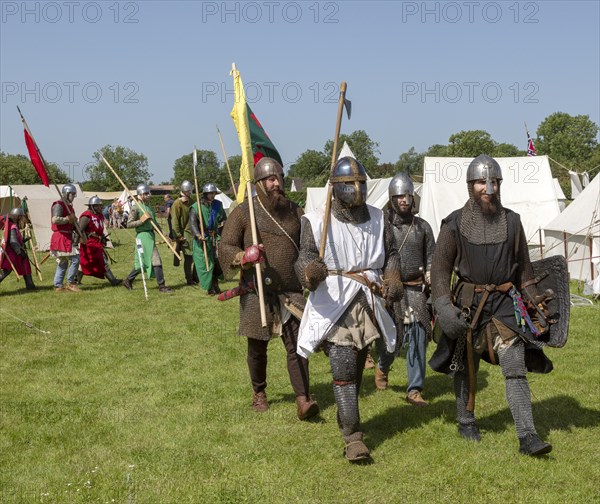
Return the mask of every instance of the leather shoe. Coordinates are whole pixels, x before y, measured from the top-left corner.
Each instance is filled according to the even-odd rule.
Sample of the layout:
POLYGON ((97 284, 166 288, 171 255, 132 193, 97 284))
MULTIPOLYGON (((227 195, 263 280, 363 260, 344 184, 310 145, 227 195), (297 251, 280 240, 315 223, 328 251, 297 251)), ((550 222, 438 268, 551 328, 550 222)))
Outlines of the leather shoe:
POLYGON ((296 396, 297 408, 297 415, 300 420, 306 420, 319 414, 319 408, 318 404, 307 396, 296 396))
POLYGON ((132 283, 130 279, 129 278, 125 278, 122 282, 123 287, 124 287, 128 290, 132 290, 132 283))
POLYGON ((158 288, 159 292, 164 293, 169 293, 173 291, 165 285, 163 284, 158 286, 160 287, 158 288))
POLYGON ((269 406, 265 392, 253 393, 252 409, 256 412, 265 412, 268 410, 269 406))
POLYGON ((459 434, 464 438, 471 441, 475 441, 479 442, 481 439, 480 433, 475 423, 471 423, 469 424, 459 424, 458 429, 459 434))
POLYGON ((375 384, 377 389, 380 390, 386 390, 388 386, 388 373, 384 372, 377 365, 375 373, 375 384))
POLYGON ((412 389, 407 393, 405 400, 412 405, 420 407, 424 407, 428 405, 428 401, 424 400, 422 396, 420 391, 416 389, 412 389))
POLYGON ((78 286, 74 283, 68 283, 66 287, 67 290, 74 292, 81 292, 81 291, 78 286))
POLYGON ((519 452, 527 455, 536 456, 546 454, 552 451, 552 445, 543 441, 535 434, 530 433, 524 437, 519 439, 520 445, 519 452))

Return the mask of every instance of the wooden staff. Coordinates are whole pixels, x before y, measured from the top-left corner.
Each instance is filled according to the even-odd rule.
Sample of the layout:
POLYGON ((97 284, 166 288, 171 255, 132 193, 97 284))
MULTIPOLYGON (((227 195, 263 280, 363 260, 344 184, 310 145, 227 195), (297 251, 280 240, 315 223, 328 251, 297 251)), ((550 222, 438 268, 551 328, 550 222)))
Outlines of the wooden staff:
MULTIPOLYGON (((133 200, 138 206, 138 208, 146 213, 141 204, 135 197, 131 191, 127 187, 109 163, 104 157, 100 151, 99 154, 100 157, 111 171, 125 190, 133 200)), ((151 224, 154 229, 161 237, 167 244, 173 253, 177 258, 181 260, 180 256, 175 249, 172 244, 164 235, 160 230, 152 218, 149 219, 151 224)))
POLYGON ((48 166, 31 132, 25 119, 18 106, 16 106, 21 117, 23 124, 29 135, 33 141, 36 150, 41 160, 49 180, 52 182, 61 200, 65 205, 68 214, 73 217, 73 221, 72 225, 80 238, 80 242, 83 244, 87 243, 87 236, 81 229, 75 215, 71 209, 71 204, 65 196, 64 196, 48 170, 48 166))
POLYGON ((18 273, 6 249, 7 245, 6 243, 2 243, 2 248, 4 251, 4 255, 8 261, 12 269, 16 276, 18 282, 21 278, 21 277, 18 273))
POLYGON ((194 147, 193 160, 193 170, 195 186, 196 193, 196 197, 198 208, 198 215, 202 240, 203 249, 206 269, 207 273, 209 270, 209 265, 207 253, 206 237, 205 234, 203 220, 203 215, 199 190, 198 184, 196 166, 197 168, 197 162, 196 147, 194 147))
POLYGON ((220 131, 218 125, 216 125, 220 142, 224 157, 227 168, 229 175, 232 188, 234 195, 234 199, 238 200, 237 199, 237 193, 232 175, 228 161, 228 158, 226 153, 225 150, 220 131))
POLYGON ((34 263, 37 273, 39 280, 42 281, 42 275, 37 258, 36 251, 37 246, 36 246, 32 229, 28 223, 25 228, 30 239, 31 243, 32 255, 33 255, 34 263))
MULTIPOLYGON (((257 280, 257 286, 259 298, 261 321, 262 327, 266 327, 267 325, 264 295, 264 289, 260 262, 255 264, 255 269, 257 280)), ((257 230, 255 217, 253 200, 251 182, 247 180, 246 193, 248 199, 252 238, 253 245, 257 246, 258 244, 257 230)))
MULTIPOLYGON (((337 152, 337 146, 339 137, 344 106, 346 101, 345 96, 347 86, 346 82, 342 82, 340 86, 340 95, 338 105, 338 112, 332 154, 330 174, 330 179, 336 162, 337 152)), ((325 251, 328 227, 330 218, 333 187, 332 183, 329 180, 327 194, 325 214, 324 213, 322 236, 319 251, 319 256, 322 260, 325 251)), ((350 115, 349 109, 347 114, 350 115)))

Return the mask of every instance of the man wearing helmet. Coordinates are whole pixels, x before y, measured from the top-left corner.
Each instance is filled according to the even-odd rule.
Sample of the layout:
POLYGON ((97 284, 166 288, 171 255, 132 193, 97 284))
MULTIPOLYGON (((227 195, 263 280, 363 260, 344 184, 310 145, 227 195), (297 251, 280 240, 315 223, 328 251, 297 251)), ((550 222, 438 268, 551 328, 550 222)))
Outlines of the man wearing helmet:
POLYGON ((397 330, 397 350, 391 354, 378 339, 379 362, 376 371, 375 382, 378 389, 383 390, 388 387, 388 373, 396 355, 401 347, 407 347, 406 365, 408 381, 406 401, 416 406, 426 406, 427 402, 421 395, 424 385, 426 366, 426 344, 432 334, 431 319, 431 311, 427 304, 427 297, 429 289, 431 265, 435 244, 431 226, 424 220, 413 215, 414 199, 414 185, 407 173, 399 173, 391 181, 389 187, 389 208, 386 216, 392 226, 394 247, 398 251, 401 264, 401 277, 404 288, 404 295, 401 301, 394 303, 393 312, 397 330))
POLYGON ((72 204, 77 192, 75 185, 68 183, 63 186, 62 191, 63 199, 53 202, 51 209, 51 228, 53 232, 50 244, 50 254, 56 257, 57 265, 54 280, 54 286, 56 291, 65 291, 64 281, 65 273, 67 276, 67 284, 66 289, 78 293, 80 289, 76 286, 79 261, 79 236, 75 231, 74 225, 77 221, 72 204))
POLYGON ((134 252, 135 257, 133 269, 122 283, 126 289, 131 290, 133 281, 143 268, 148 278, 155 277, 159 288, 159 292, 166 293, 171 292, 171 289, 166 286, 163 271, 161 259, 155 243, 155 236, 154 229, 150 221, 152 220, 159 229, 154 210, 149 206, 150 194, 150 187, 145 184, 139 184, 136 191, 138 197, 137 202, 131 201, 131 208, 127 223, 127 228, 135 228, 136 232, 136 239, 140 239, 143 250, 141 264, 137 246, 134 252))
POLYGON ((98 196, 92 196, 87 203, 88 209, 81 214, 79 220, 79 225, 81 230, 86 233, 88 239, 86 244, 80 244, 80 265, 82 275, 90 275, 99 278, 106 278, 113 287, 121 284, 121 280, 116 279, 110 268, 104 249, 107 239, 104 233, 104 229, 105 218, 102 211, 102 202, 98 196))
POLYGON ((37 289, 32 279, 31 268, 26 249, 24 245, 25 241, 21 233, 19 228, 24 226, 24 222, 26 218, 25 211, 20 207, 16 207, 11 210, 2 228, 3 233, 1 239, 2 240, 0 254, 0 282, 10 274, 13 269, 24 278, 26 289, 31 290, 37 289))
POLYGON ((292 266, 298 256, 298 246, 300 235, 300 218, 303 212, 297 205, 285 197, 283 181, 283 167, 275 159, 262 157, 255 166, 256 195, 253 199, 259 246, 253 246, 252 233, 248 201, 244 202, 233 210, 224 227, 219 249, 219 261, 225 273, 240 267, 246 293, 240 297, 240 318, 239 335, 247 337, 248 347, 247 361, 253 390, 252 408, 257 412, 266 411, 269 407, 265 391, 267 386, 267 348, 270 338, 281 336, 287 353, 287 367, 290 380, 296 398, 298 419, 304 420, 317 415, 319 411, 317 403, 310 398, 308 361, 297 354, 296 349, 299 321, 305 302, 302 286, 294 273, 292 266), (263 280, 264 280, 267 327, 263 328, 261 323, 259 299, 254 287, 255 278, 253 265, 260 263, 264 266, 263 280))
POLYGON ((201 203, 201 210, 203 222, 204 236, 202 236, 197 202, 190 207, 190 231, 194 238, 192 245, 194 263, 199 279, 201 288, 207 291, 208 295, 215 295, 221 293, 218 281, 223 274, 217 258, 217 243, 221 236, 226 217, 221 201, 216 199, 216 195, 220 193, 214 183, 206 183, 203 188, 201 203), (208 269, 207 271, 203 243, 205 241, 208 260, 208 269))
MULTIPOLYGON (((175 200, 171 207, 170 212, 173 236, 176 243, 176 250, 183 254, 184 262, 183 268, 187 285, 192 286, 198 283, 197 276, 194 270, 194 266, 191 243, 192 239, 192 235, 189 228, 191 198, 193 191, 193 185, 190 181, 184 180, 180 187, 180 197, 175 200)), ((174 255, 174 265, 179 266, 179 260, 174 255)))
POLYGON ((391 303, 400 299, 402 294, 398 255, 392 246, 392 234, 381 210, 366 204, 366 172, 362 164, 352 157, 342 157, 334 166, 330 180, 334 196, 327 233, 324 257, 320 259, 319 250, 323 229, 324 209, 319 209, 303 216, 299 256, 295 266, 297 276, 310 293, 301 322, 298 344, 298 353, 306 358, 322 345, 329 356, 332 372, 334 394, 338 410, 338 424, 345 442, 345 457, 352 462, 370 458, 370 451, 364 443, 359 414, 358 398, 364 365, 371 342, 382 336, 385 340, 388 351, 394 351, 396 343, 396 329, 393 320, 385 309, 385 302, 391 303))
POLYGON ((534 425, 528 381, 526 377, 527 370, 545 373, 552 371, 552 364, 542 352, 542 343, 528 326, 517 324, 515 308, 522 301, 520 292, 526 291, 534 300, 536 296, 535 286, 527 283, 534 277, 527 246, 527 241, 519 215, 502 206, 500 195, 502 175, 498 161, 481 154, 470 163, 467 172, 469 198, 464 207, 453 212, 443 220, 434 254, 431 274, 432 290, 435 312, 443 333, 430 362, 431 367, 437 371, 453 374, 459 434, 469 440, 480 441, 480 434, 475 422, 474 407, 475 378, 481 356, 493 364, 499 363, 505 379, 506 397, 515 425, 520 444, 519 452, 530 455, 541 455, 551 451, 552 446, 539 438, 534 425), (450 289, 453 272, 455 276, 454 288, 450 289))

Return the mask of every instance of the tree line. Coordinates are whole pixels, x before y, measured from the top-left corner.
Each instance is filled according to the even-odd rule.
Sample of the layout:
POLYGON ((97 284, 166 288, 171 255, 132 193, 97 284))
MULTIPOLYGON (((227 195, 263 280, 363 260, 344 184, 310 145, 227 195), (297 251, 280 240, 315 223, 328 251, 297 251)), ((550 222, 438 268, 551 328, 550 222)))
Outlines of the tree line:
MULTIPOLYGON (((396 162, 380 163, 379 143, 374 140, 362 129, 340 136, 339 147, 345 140, 372 178, 390 177, 403 170, 413 175, 422 175, 424 156, 447 157, 474 157, 482 153, 495 157, 526 156, 526 151, 511 144, 498 142, 485 130, 461 131, 450 136, 446 145, 438 144, 433 145, 423 152, 417 152, 414 147, 401 154, 396 162)), ((533 139, 538 155, 549 155, 553 176, 558 178, 564 190, 569 187, 568 173, 561 165, 579 172, 587 171, 592 179, 600 170, 600 146, 597 139, 599 128, 587 115, 572 116, 563 112, 556 112, 545 118, 540 124, 533 139)), ((310 186, 323 187, 328 180, 333 141, 328 139, 320 151, 310 149, 305 151, 292 163, 286 166, 286 187, 290 187, 292 178, 300 178, 306 187, 310 186)), ((131 188, 142 182, 152 182, 146 156, 125 147, 107 145, 100 150, 126 184, 131 188)), ((12 155, 0 152, 0 184, 36 184, 40 182, 27 157, 23 155, 12 155)), ((199 187, 211 181, 222 189, 231 192, 231 182, 225 163, 220 162, 215 152, 208 150, 197 150, 197 170, 199 187)), ((87 180, 81 184, 84 190, 95 191, 118 191, 122 187, 101 162, 99 155, 95 152, 94 160, 86 169, 87 180)), ((165 182, 179 186, 183 180, 193 180, 193 153, 186 153, 174 161, 172 178, 165 182)), ((70 182, 68 175, 55 164, 50 162, 49 170, 57 183, 70 182)), ((227 158, 234 182, 238 182, 241 156, 237 155, 227 158)))

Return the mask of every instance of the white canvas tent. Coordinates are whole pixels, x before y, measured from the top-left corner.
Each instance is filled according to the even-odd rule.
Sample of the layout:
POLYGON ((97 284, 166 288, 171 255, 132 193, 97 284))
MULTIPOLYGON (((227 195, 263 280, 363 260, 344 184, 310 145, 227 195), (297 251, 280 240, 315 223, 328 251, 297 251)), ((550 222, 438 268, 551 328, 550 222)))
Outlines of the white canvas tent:
MULTIPOLYGON (((16 195, 14 206, 20 205, 22 197, 27 196, 27 203, 29 212, 38 246, 38 250, 43 251, 49 250, 50 242, 52 231, 50 227, 51 223, 51 209, 52 203, 60 199, 54 186, 46 187, 42 185, 12 185, 13 195, 16 195)), ((73 204, 77 218, 87 208, 86 204, 88 199, 84 197, 83 193, 78 184, 74 184, 78 192, 73 204)))
MULTIPOLYGON (((503 179, 501 186, 501 199, 504 206, 520 214, 529 245, 540 247, 540 230, 561 213, 547 156, 526 157, 496 158, 502 169, 503 179)), ((468 199, 466 176, 467 167, 473 158, 456 158, 424 157, 424 177, 419 215, 429 222, 436 238, 439 233, 441 221, 453 211, 462 207, 468 199)))
POLYGON ((599 278, 600 254, 600 175, 597 175, 592 181, 563 212, 544 227, 547 255, 563 255, 568 259, 570 278, 588 281, 599 278))

